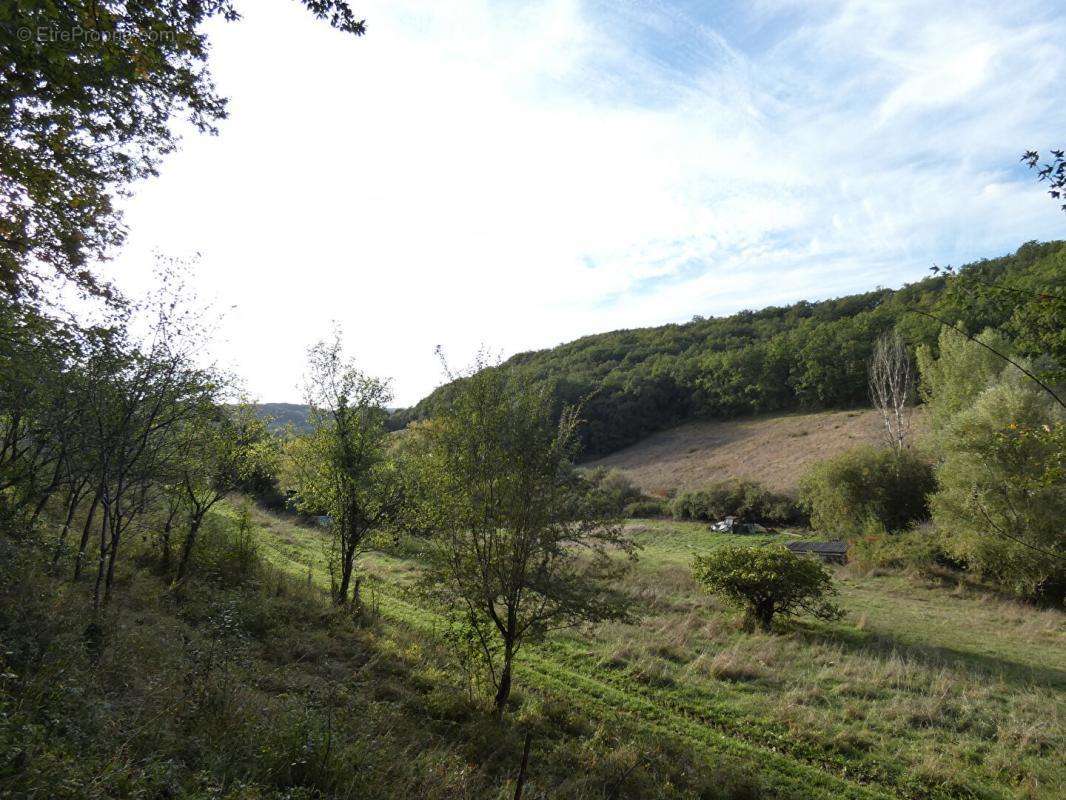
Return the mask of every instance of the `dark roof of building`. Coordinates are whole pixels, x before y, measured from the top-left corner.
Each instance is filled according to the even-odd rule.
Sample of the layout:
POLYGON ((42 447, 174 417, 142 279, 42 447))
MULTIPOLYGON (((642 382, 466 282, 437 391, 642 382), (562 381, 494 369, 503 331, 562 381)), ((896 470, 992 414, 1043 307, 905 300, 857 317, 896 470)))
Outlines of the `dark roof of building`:
POLYGON ((847 550, 847 543, 843 541, 817 542, 806 541, 788 542, 787 547, 795 552, 807 552, 833 554, 846 554, 847 550))

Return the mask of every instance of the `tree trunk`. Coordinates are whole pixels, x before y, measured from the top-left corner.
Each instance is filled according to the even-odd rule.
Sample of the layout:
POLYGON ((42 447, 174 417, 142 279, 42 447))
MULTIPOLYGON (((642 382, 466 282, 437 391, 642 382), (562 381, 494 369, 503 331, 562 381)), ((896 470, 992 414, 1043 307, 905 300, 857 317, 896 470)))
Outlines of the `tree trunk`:
POLYGON ((334 598, 334 603, 339 606, 347 604, 348 594, 352 571, 352 563, 342 554, 341 565, 341 579, 334 598))
POLYGON ((177 572, 176 582, 181 582, 185 577, 192 552, 194 547, 197 534, 203 519, 203 513, 194 513, 190 520, 190 527, 183 546, 182 553, 177 572))
POLYGON ((164 572, 169 570, 171 558, 171 535, 173 524, 173 520, 177 512, 175 508, 169 512, 167 520, 165 524, 162 536, 162 549, 161 564, 164 572))
POLYGON ((107 552, 107 535, 109 528, 110 515, 107 503, 105 503, 104 511, 104 515, 101 526, 100 533, 98 568, 97 576, 95 581, 93 595, 93 607, 94 611, 100 608, 100 588, 106 570, 107 552))
POLYGON ((523 753, 514 796, 514 800, 521 800, 523 793, 525 782, 532 736, 531 730, 526 733, 523 749, 523 753))
POLYGON ((53 487, 50 486, 42 491, 42 496, 35 507, 30 519, 30 527, 32 528, 36 523, 53 492, 53 487))
POLYGON ((37 520, 43 511, 52 495, 60 483, 60 478, 63 462, 61 457, 56 464, 50 484, 42 490, 42 495, 33 512, 30 521, 30 526, 35 525, 37 520))
POLYGON ((104 597, 103 602, 105 606, 109 603, 111 597, 116 559, 119 545, 120 532, 116 529, 113 533, 108 550, 108 566, 106 576, 104 597))
POLYGON ((82 568, 96 510, 102 495, 102 486, 97 489, 90 507, 83 529, 78 552, 75 563, 73 578, 76 582, 80 577, 82 568))
POLYGON ((67 506, 67 513, 57 541, 55 552, 52 561, 52 567, 55 568, 61 558, 67 536, 71 527, 78 503, 81 497, 81 492, 72 490, 67 506))
POLYGON ((775 612, 773 601, 761 601, 755 606, 754 613, 755 618, 760 627, 764 631, 769 632, 771 628, 772 619, 775 612))
POLYGON ((502 720, 507 701, 511 692, 512 677, 513 645, 508 641, 505 645, 504 662, 496 695, 494 701, 495 712, 497 720, 502 720))

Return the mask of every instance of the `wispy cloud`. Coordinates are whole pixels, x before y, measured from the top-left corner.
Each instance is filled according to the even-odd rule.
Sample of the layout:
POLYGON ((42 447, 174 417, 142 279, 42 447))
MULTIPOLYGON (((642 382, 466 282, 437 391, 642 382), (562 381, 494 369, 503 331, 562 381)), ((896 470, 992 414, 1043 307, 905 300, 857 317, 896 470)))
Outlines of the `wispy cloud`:
POLYGON ((204 251, 204 277, 224 300, 241 305, 230 326, 230 353, 263 397, 291 398, 303 348, 334 316, 344 321, 368 369, 395 376, 401 402, 413 402, 437 380, 431 347, 442 342, 460 356, 483 341, 510 351, 546 346, 593 331, 670 321, 914 280, 932 263, 955 263, 1008 251, 1027 239, 1059 237, 1066 228, 1061 215, 1016 162, 1021 149, 1061 143, 1066 117, 1060 100, 1066 65, 1052 3, 773 2, 725 4, 564 0, 442 3, 367 0, 359 5, 372 24, 366 40, 352 41, 315 25, 288 2, 256 3, 245 22, 215 31, 217 80, 233 100, 233 114, 217 140, 191 139, 159 180, 145 186, 129 210, 134 237, 120 269, 132 273, 149 247, 204 251))

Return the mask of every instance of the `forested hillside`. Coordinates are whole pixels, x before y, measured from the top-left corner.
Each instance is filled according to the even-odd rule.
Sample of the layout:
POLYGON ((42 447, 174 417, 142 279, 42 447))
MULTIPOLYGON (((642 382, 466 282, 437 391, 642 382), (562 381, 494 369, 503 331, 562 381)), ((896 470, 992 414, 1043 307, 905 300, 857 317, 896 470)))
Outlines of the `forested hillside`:
POLYGON ((304 404, 273 402, 269 403, 260 403, 255 405, 256 414, 267 422, 270 429, 276 432, 284 431, 291 424, 296 432, 301 433, 310 430, 309 416, 310 412, 310 407, 304 404))
MULTIPOLYGON (((1010 328, 1014 307, 1010 302, 961 300, 957 293, 945 293, 945 277, 936 275, 897 290, 883 289, 815 303, 807 302, 652 328, 624 330, 588 336, 551 349, 514 355, 503 367, 555 382, 559 404, 585 401, 582 441, 585 456, 606 455, 651 433, 693 418, 726 418, 761 412, 839 408, 867 404, 867 367, 875 341, 886 329, 897 328, 911 346, 934 344, 942 323, 921 311, 975 331, 990 326, 1010 328)), ((966 282, 1034 290, 1066 285, 1066 241, 1025 244, 1012 255, 967 265, 960 270, 966 282)), ((416 405, 393 416, 394 427, 430 416, 450 392, 447 384, 416 405)))

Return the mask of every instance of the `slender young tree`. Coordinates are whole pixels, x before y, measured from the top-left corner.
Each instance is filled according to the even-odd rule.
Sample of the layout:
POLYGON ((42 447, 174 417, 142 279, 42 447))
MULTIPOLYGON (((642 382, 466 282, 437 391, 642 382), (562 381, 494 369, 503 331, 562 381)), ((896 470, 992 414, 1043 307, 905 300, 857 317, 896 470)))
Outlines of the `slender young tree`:
POLYGON ((421 508, 419 528, 432 532, 427 549, 429 563, 422 588, 446 608, 459 610, 482 655, 495 688, 494 706, 497 716, 503 715, 512 686, 514 661, 523 644, 552 630, 627 616, 627 603, 613 587, 635 546, 626 536, 616 511, 572 469, 579 419, 577 410, 569 406, 558 416, 551 386, 531 384, 505 374, 481 356, 470 374, 455 382, 448 404, 424 431, 425 448, 419 463, 421 508))
POLYGON ((182 447, 180 473, 180 485, 185 506, 188 510, 188 525, 177 570, 176 581, 181 582, 186 577, 199 532, 206 514, 229 493, 236 490, 247 476, 253 474, 271 454, 269 443, 270 434, 264 421, 258 418, 250 404, 241 404, 234 408, 215 405, 186 425, 181 435, 182 447))
POLYGON ((910 430, 910 412, 908 408, 913 397, 915 383, 911 357, 906 343, 896 330, 885 332, 877 341, 869 366, 869 388, 871 400, 881 416, 888 444, 898 452, 905 450, 910 430))
POLYGON ((333 601, 339 605, 359 602, 359 580, 353 578, 357 557, 368 549, 372 532, 389 526, 399 513, 404 494, 399 472, 388 455, 386 421, 391 394, 387 382, 364 374, 345 356, 339 327, 330 339, 318 343, 309 349, 305 391, 311 410, 310 419, 313 431, 290 446, 290 482, 296 490, 298 506, 308 512, 329 516, 332 541, 330 556, 333 601))

